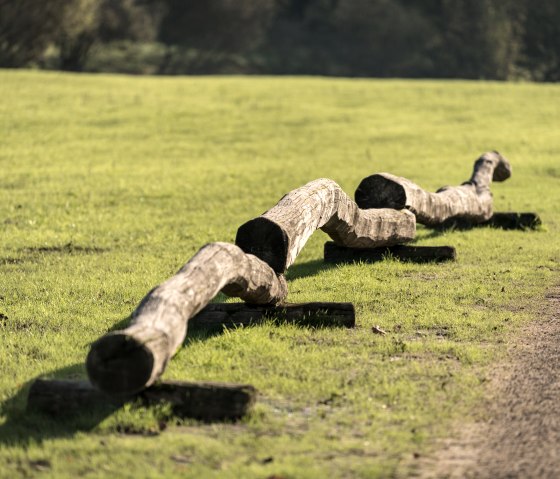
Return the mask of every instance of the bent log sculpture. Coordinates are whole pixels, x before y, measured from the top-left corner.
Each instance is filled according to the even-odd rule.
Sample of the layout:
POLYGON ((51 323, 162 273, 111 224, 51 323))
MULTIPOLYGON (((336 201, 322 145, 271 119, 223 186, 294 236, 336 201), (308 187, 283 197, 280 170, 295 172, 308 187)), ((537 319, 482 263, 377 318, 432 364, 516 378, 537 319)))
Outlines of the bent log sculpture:
POLYGON ((287 297, 287 285, 283 276, 279 276, 264 262, 252 255, 246 254, 237 246, 226 243, 211 243, 204 247, 171 278, 148 293, 133 313, 131 323, 126 329, 109 333, 93 343, 86 361, 86 367, 91 383, 100 390, 109 394, 126 396, 137 392, 152 384, 162 373, 167 363, 181 345, 186 335, 188 320, 200 311, 220 290, 230 296, 236 296, 250 303, 261 304, 278 304, 287 297))
POLYGON ((427 192, 409 180, 386 173, 372 175, 362 180, 355 193, 356 202, 360 208, 384 208, 407 209, 415 214, 418 223, 433 226, 439 225, 452 218, 459 218, 474 223, 481 223, 490 219, 493 213, 492 196, 489 187, 492 181, 504 181, 511 176, 511 167, 507 159, 497 152, 493 151, 483 154, 475 163, 473 173, 470 180, 457 187, 443 187, 435 193, 427 192))
POLYGON ((242 225, 237 231, 236 243, 243 251, 254 255, 266 262, 278 273, 284 273, 293 262, 309 238, 317 229, 323 229, 338 245, 359 248, 368 248, 393 245, 408 242, 414 239, 416 228, 415 218, 410 212, 391 209, 362 210, 340 187, 336 182, 325 178, 312 181, 301 187, 288 193, 272 208, 260 216, 242 225))

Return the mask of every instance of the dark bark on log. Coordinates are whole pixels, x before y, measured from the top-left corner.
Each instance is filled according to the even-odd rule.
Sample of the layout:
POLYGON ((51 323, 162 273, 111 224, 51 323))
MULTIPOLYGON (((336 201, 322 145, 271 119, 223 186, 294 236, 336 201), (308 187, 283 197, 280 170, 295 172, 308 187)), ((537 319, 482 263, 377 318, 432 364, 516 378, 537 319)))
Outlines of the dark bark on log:
POLYGON ((298 254, 314 231, 321 229, 326 233, 338 244, 350 247, 374 247, 397 244, 413 240, 415 233, 415 219, 408 211, 396 211, 392 209, 361 210, 342 190, 337 183, 328 179, 318 179, 288 193, 272 208, 259 217, 244 224, 237 230, 236 243, 244 251, 255 255, 267 263, 278 273, 283 273, 293 264, 298 254))
POLYGON ((341 247, 332 242, 326 242, 324 248, 324 260, 328 263, 345 263, 360 262, 371 263, 381 261, 388 257, 392 257, 401 260, 419 263, 454 261, 456 258, 456 251, 454 247, 448 246, 411 246, 399 245, 387 247, 366 249, 341 247))
POLYGON ((429 225, 438 225, 451 218, 459 218, 467 220, 473 223, 480 223, 488 220, 492 215, 492 195, 489 188, 492 181, 503 181, 511 176, 511 167, 507 159, 497 152, 486 152, 475 162, 473 174, 470 180, 457 187, 443 187, 435 193, 427 192, 409 180, 386 173, 377 174, 363 179, 355 193, 355 199, 360 208, 384 208, 407 209, 413 212, 416 216, 418 223, 429 225))
POLYGON ((489 227, 498 228, 506 230, 533 230, 538 228, 543 223, 537 213, 495 212, 490 219, 481 223, 474 223, 468 220, 459 218, 447 220, 436 227, 439 229, 457 229, 462 230, 471 229, 475 227, 489 227))
POLYGON ((61 418, 98 409, 116 409, 126 402, 139 399, 147 405, 166 403, 171 405, 174 414, 180 417, 193 418, 207 421, 228 420, 238 419, 248 412, 256 400, 256 389, 250 385, 223 384, 203 382, 199 383, 169 381, 156 384, 138 394, 123 398, 109 396, 96 389, 88 381, 46 380, 37 379, 31 386, 28 397, 27 406, 28 411, 37 411, 61 418))
POLYGON ((312 302, 314 303, 286 304, 275 306, 252 305, 241 303, 222 303, 210 304, 189 321, 189 327, 194 328, 216 329, 220 330, 224 327, 234 327, 255 325, 266 321, 273 320, 282 323, 291 323, 303 326, 314 326, 321 327, 326 326, 355 327, 355 310, 352 303, 330 303, 312 302))
POLYGON ((152 384, 162 373, 168 361, 182 344, 186 334, 188 320, 200 311, 220 291, 231 296, 236 296, 250 303, 265 304, 276 304, 282 302, 287 294, 287 286, 284 277, 276 275, 268 265, 254 256, 246 254, 235 245, 224 243, 212 243, 204 247, 174 276, 148 293, 132 315, 131 325, 124 330, 110 333, 93 343, 86 362, 87 371, 92 385, 109 394, 127 395, 137 392, 152 384))

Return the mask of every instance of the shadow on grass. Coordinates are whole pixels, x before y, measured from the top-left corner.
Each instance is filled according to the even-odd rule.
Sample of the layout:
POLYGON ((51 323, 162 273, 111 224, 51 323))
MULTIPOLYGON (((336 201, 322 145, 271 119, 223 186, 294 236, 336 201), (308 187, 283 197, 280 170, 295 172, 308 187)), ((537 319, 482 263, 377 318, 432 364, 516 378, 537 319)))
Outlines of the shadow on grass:
MULTIPOLYGON (((50 438, 72 437, 78 431, 88 431, 93 429, 107 417, 116 411, 118 407, 107 404, 86 411, 78 415, 59 415, 55 417, 35 411, 28 411, 26 407, 29 390, 37 377, 25 383, 16 394, 4 402, 1 406, 2 411, 7 419, 0 427, 0 445, 7 446, 23 447, 35 442, 39 443, 50 438)), ((73 379, 83 379, 84 371, 84 365, 80 363, 51 371, 40 376, 40 378, 73 379)))
POLYGON ((317 275, 321 272, 333 269, 337 267, 337 264, 326 263, 322 260, 307 261, 309 262, 295 264, 290 267, 287 272, 286 277, 288 281, 317 275))
MULTIPOLYGON (((78 432, 89 432, 95 430, 99 424, 123 407, 122 403, 113 404, 108 400, 96 405, 80 408, 79 412, 65 410, 53 416, 45 412, 27 409, 27 402, 30 388, 37 379, 51 379, 84 381, 85 375, 85 363, 78 363, 45 373, 26 382, 15 394, 0 405, 0 409, 6 418, 5 422, 0 426, 0 446, 15 447, 26 447, 30 444, 56 438, 71 438, 78 432)), ((192 344, 203 341, 222 334, 226 328, 197 326, 189 328, 183 347, 187 347, 192 344)), ((125 317, 112 327, 111 331, 124 328, 130 322, 130 317, 125 317)), ((299 274, 311 273, 313 266, 306 265, 310 269, 306 269, 299 274)), ((131 432, 135 434, 143 434, 143 430, 139 429, 131 432)), ((316 327, 337 326, 320 323, 316 327)), ((274 324, 283 324, 282 318, 278 318, 274 324)), ((300 327, 309 327, 309 324, 301 324, 300 327)), ((118 424, 116 431, 120 433, 118 424)), ((125 430, 125 434, 130 433, 125 430)))

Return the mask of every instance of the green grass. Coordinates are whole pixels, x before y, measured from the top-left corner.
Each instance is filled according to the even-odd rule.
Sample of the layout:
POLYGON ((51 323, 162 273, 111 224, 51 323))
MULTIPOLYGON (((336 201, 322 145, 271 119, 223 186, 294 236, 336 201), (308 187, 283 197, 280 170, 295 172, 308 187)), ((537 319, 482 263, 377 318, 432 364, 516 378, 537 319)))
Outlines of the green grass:
POLYGON ((386 477, 408 475, 413 454, 423 454, 453 421, 468 419, 483 391, 487 374, 518 325, 535 318, 545 290, 559 278, 560 190, 560 86, 446 81, 355 80, 308 78, 141 78, 5 71, 0 72, 0 402, 0 477, 241 477, 245 478, 386 477), (106 415, 90 412, 64 423, 24 413, 26 390, 35 377, 82 378, 89 343, 124 320, 149 289, 169 277, 207 241, 233 241, 238 226, 275 204, 284 193, 318 177, 334 178, 350 195, 363 177, 381 170, 404 176, 430 190, 467 180, 478 154, 496 148, 513 163, 513 178, 493 187, 496 210, 537 211, 545 225, 538 233, 484 229, 436 234, 419 227, 418 245, 455 245, 459 259, 453 264, 417 265, 390 260, 372 265, 326 266, 321 260, 325 234, 316 232, 289 273, 289 301, 353 301, 357 307, 357 329, 314 329, 272 324, 207 336, 191 336, 169 366, 163 378, 251 383, 260 391, 259 403, 251 416, 237 424, 206 425, 170 417, 164 408, 146 409, 131 406, 106 415), (389 331, 384 337, 371 333, 373 324, 389 331))

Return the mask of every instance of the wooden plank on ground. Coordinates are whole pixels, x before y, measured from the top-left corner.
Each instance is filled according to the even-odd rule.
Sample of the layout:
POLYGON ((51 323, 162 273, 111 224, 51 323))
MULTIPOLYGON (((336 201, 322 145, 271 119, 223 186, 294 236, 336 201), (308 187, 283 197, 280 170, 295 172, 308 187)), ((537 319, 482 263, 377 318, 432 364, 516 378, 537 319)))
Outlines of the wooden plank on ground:
POLYGON ((439 262, 452 261, 456 260, 456 251, 454 247, 450 246, 410 246, 400 245, 377 248, 349 248, 336 245, 334 242, 326 242, 324 248, 324 261, 328 263, 343 263, 362 262, 371 263, 381 261, 389 257, 395 258, 404 261, 408 261, 418 263, 439 262))
POLYGON ((324 326, 355 327, 355 309, 352 303, 312 302, 308 303, 283 304, 275 306, 257 305, 242 303, 216 303, 207 305, 203 310, 190 320, 189 327, 217 328, 255 325, 270 320, 281 323, 291 323, 306 326, 324 326))
POLYGON ((88 381, 36 379, 30 388, 27 405, 28 411, 37 411, 61 418, 103 407, 119 407, 130 401, 139 400, 148 405, 163 403, 170 404, 174 414, 180 417, 191 418, 207 421, 235 420, 245 416, 255 402, 257 393, 254 387, 250 385, 224 384, 219 383, 167 381, 155 384, 138 394, 122 398, 107 395, 95 388, 88 381))

